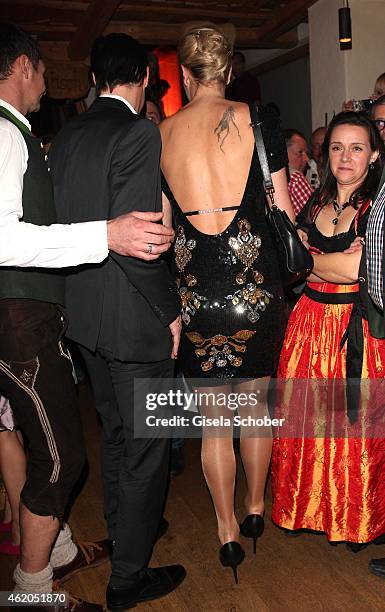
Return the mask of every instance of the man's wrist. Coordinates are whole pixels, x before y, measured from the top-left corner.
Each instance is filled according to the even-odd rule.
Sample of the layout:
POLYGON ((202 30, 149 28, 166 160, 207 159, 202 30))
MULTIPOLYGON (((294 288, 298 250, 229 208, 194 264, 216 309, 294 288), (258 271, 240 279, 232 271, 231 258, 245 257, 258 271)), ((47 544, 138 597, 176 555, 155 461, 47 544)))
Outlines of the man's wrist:
POLYGON ((109 220, 107 221, 106 222, 106 232, 107 248, 110 250, 114 250, 113 247, 113 237, 111 229, 111 224, 113 220, 109 220))

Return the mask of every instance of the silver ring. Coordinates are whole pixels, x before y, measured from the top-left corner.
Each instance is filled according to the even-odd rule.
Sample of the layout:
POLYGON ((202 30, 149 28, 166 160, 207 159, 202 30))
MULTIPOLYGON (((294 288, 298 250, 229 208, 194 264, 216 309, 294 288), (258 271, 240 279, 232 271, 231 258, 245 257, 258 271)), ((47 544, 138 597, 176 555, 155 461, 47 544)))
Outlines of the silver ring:
POLYGON ((148 243, 147 252, 149 254, 151 254, 152 253, 153 245, 152 243, 148 243))

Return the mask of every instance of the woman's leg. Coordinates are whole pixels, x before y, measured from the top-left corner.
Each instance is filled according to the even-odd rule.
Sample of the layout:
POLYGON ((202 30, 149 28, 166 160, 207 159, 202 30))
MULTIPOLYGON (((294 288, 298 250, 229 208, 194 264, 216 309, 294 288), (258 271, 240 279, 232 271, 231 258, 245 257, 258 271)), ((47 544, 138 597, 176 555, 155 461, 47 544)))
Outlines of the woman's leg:
POLYGON ((6 491, 7 490, 4 490, 5 496, 5 502, 3 516, 3 523, 10 523, 12 520, 12 513, 11 508, 8 497, 6 491))
POLYGON ((11 542, 16 545, 20 544, 19 510, 20 502, 20 494, 25 482, 26 476, 26 459, 24 449, 17 431, 0 431, 0 470, 11 509, 12 523, 11 542))
MULTIPOLYGON (((246 514, 264 514, 264 497, 266 481, 270 462, 272 447, 272 437, 271 428, 255 425, 241 426, 240 452, 246 476, 248 488, 245 500, 246 514)), ((263 419, 265 415, 269 415, 267 407, 267 392, 269 380, 268 377, 249 381, 245 381, 234 386, 234 392, 245 395, 248 399, 244 406, 238 405, 238 413, 241 418, 263 419)))
MULTIPOLYGON (((219 539, 222 544, 227 542, 239 540, 239 528, 234 511, 234 492, 235 486, 236 464, 233 446, 232 425, 227 427, 213 427, 207 426, 202 428, 202 445, 201 456, 203 472, 212 498, 217 518, 219 539)), ((201 414, 208 419, 222 416, 232 421, 233 413, 223 405, 217 406, 219 398, 223 393, 226 397, 231 390, 230 386, 200 388, 196 390, 200 397, 199 408, 201 414)))

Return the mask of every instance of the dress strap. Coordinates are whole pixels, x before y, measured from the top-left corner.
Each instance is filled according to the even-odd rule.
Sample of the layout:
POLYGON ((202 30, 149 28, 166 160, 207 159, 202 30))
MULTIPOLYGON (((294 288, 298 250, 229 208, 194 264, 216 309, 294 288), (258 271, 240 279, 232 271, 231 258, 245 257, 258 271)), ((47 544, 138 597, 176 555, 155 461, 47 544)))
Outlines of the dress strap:
POLYGON ((219 212, 236 210, 241 206, 239 205, 233 205, 235 206, 230 206, 214 208, 210 209, 202 210, 189 211, 185 212, 185 216, 189 216, 219 212))

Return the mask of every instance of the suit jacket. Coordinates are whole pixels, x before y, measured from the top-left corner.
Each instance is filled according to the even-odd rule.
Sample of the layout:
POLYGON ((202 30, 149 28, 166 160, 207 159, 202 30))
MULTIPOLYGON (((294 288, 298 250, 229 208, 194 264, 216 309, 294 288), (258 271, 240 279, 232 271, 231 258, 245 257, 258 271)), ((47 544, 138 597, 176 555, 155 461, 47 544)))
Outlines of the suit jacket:
MULTIPOLYGON (((360 282, 360 295, 365 315, 368 321, 369 329, 372 336, 379 339, 385 339, 385 312, 380 310, 368 294, 367 285, 367 259, 366 248, 364 245, 360 266, 359 276, 360 282)), ((377 191, 373 199, 373 206, 374 206, 382 186, 385 181, 385 169, 384 167, 377 191)), ((385 247, 383 250, 383 268, 382 273, 385 274, 385 247)), ((383 227, 384 235, 383 239, 385 244, 385 222, 383 227)), ((385 277, 383 280, 383 286, 385 289, 385 277)), ((385 297, 383 293, 383 301, 385 297)))
MULTIPOLYGON (((54 140, 50 152, 49 160, 58 219, 59 223, 70 223, 110 219, 131 211, 161 211, 161 191, 159 167, 161 144, 158 128, 152 123, 133 113, 122 101, 107 97, 97 99, 88 111, 67 124, 54 140)), ((98 347, 110 351, 116 359, 140 363, 158 361, 170 357, 171 337, 168 326, 179 314, 180 306, 175 286, 164 260, 147 262, 131 257, 123 257, 111 251, 108 258, 99 265, 85 265, 71 270, 66 279, 66 306, 69 317, 68 337, 93 351, 98 347)))

